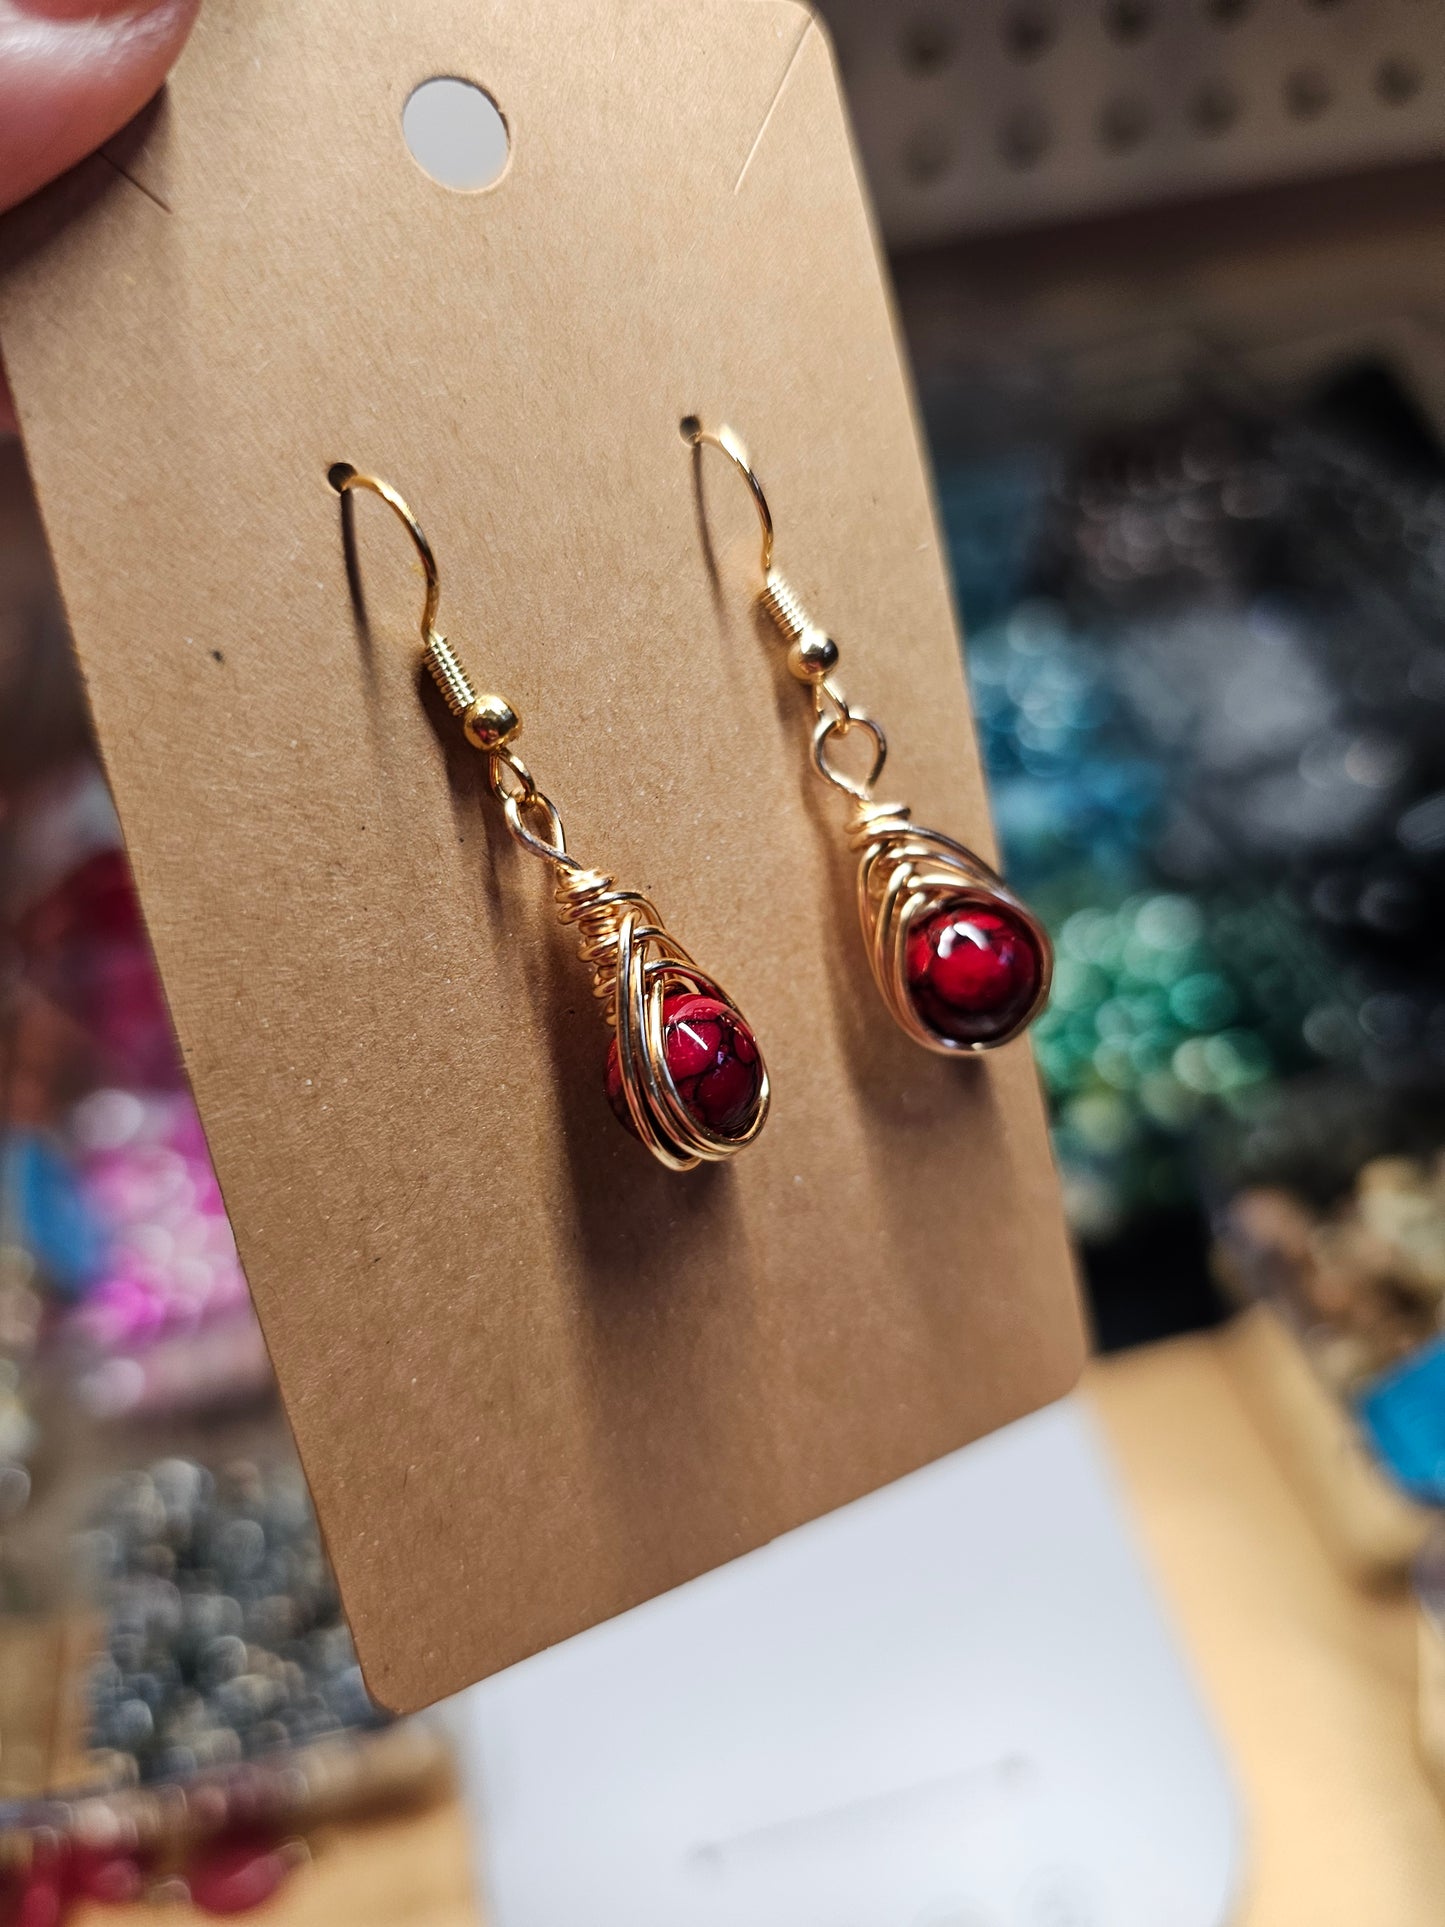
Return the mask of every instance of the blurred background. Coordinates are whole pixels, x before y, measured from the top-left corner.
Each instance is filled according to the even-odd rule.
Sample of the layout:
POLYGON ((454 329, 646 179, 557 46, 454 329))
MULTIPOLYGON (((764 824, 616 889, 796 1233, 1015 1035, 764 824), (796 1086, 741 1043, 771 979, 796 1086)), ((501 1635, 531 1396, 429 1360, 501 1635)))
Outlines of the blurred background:
MULTIPOLYGON (((1059 971, 1034 1043, 1101 1352, 1089 1394, 1241 1790, 1255 1858, 1237 1919, 1408 1927, 1445 1918, 1445 1824, 1430 1792, 1445 1763, 1445 1033, 1445 9, 1434 0, 832 0, 826 9, 895 274, 965 630, 967 665, 1007 873, 1052 929, 1059 971), (1328 1813, 1337 1861, 1318 1889, 1307 1871, 1328 1813), (1260 1718, 1260 1655, 1284 1699, 1260 1718)), ((88 725, 18 448, 0 446, 0 1909, 30 1927, 120 1906, 369 1922, 474 1920, 449 1746, 435 1724, 384 1722, 362 1686, 172 1039, 88 725)))

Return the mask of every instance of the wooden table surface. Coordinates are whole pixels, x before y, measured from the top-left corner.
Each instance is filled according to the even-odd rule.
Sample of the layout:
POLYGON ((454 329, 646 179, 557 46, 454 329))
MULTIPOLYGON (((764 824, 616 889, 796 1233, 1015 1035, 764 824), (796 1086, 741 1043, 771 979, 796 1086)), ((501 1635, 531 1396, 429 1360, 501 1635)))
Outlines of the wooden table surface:
POLYGON ((1249 1829, 1249 1865, 1239 1927, 1440 1927, 1445 1920, 1445 1813, 1424 1776, 1414 1747, 1415 1635, 1413 1607, 1405 1594, 1371 1596, 1345 1579, 1333 1565, 1234 1389, 1229 1348, 1217 1339, 1199 1336, 1100 1361, 1091 1368, 1088 1387, 1122 1476, 1150 1564, 1234 1764, 1249 1829))
MULTIPOLYGON (((1334 1569, 1235 1392, 1227 1348, 1211 1337, 1194 1337, 1097 1362, 1085 1383, 1120 1470, 1147 1556, 1239 1776, 1250 1831, 1248 1880, 1236 1927, 1441 1927, 1445 1920, 1445 1817, 1418 1764, 1413 1742, 1414 1624, 1408 1599, 1363 1594, 1334 1569)), ((248 1917, 260 1927, 478 1927, 463 1817, 454 1801, 420 1814, 321 1836, 313 1860, 268 1909, 248 1917)), ((127 1913, 133 1927, 188 1927, 189 1917, 171 1908, 127 1913)), ((114 1927, 114 1912, 86 1910, 76 1927, 114 1927)))

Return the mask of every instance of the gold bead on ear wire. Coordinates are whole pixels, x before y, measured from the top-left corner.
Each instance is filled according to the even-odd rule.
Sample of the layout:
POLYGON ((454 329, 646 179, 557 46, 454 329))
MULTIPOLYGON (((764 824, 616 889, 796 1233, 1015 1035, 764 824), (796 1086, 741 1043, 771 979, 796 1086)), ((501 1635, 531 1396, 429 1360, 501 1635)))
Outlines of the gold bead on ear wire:
POLYGON ((739 469, 750 488, 762 530, 760 603, 787 645, 789 671, 813 692, 812 760, 819 775, 853 801, 850 841, 859 854, 858 905, 870 965, 884 1001, 903 1031, 928 1050, 948 1054, 978 1052, 1006 1043, 1021 1033, 1046 1003, 1052 968, 1052 948, 1043 926, 977 853, 944 834, 914 825, 907 806, 874 800, 888 752, 883 730, 873 718, 847 702, 835 678, 839 646, 813 622, 798 597, 773 565, 773 522, 767 499, 741 440, 726 425, 712 431, 690 416, 681 425, 692 447, 715 446, 739 469), (864 733, 872 748, 871 768, 862 778, 849 774, 836 761, 835 746, 855 730, 864 733))
POLYGON ((553 866, 560 918, 580 932, 579 956, 592 968, 595 993, 614 1032, 606 1061, 606 1090, 614 1114, 671 1171, 731 1157, 759 1136, 768 1113, 768 1076, 751 1029, 731 998, 667 931, 653 903, 635 891, 619 889, 609 876, 585 867, 567 850, 561 817, 514 748, 522 720, 504 697, 478 691, 436 624, 440 595, 438 568, 429 543, 407 502, 386 482, 339 463, 328 474, 337 493, 363 488, 381 497, 405 524, 422 562, 426 585, 421 628, 423 661, 469 742, 488 758, 487 777, 515 841, 553 866))

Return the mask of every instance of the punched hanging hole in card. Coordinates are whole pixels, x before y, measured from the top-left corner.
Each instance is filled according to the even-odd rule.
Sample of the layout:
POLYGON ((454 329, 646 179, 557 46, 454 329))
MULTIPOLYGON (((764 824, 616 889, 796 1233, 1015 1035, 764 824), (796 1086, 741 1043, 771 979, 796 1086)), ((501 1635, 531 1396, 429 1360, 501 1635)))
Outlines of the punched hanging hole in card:
POLYGON ((402 130, 410 154, 422 171, 441 185, 458 192, 476 192, 496 186, 506 169, 510 150, 510 134, 505 118, 492 96, 475 83, 456 76, 440 76, 422 82, 409 94, 402 112, 402 130))

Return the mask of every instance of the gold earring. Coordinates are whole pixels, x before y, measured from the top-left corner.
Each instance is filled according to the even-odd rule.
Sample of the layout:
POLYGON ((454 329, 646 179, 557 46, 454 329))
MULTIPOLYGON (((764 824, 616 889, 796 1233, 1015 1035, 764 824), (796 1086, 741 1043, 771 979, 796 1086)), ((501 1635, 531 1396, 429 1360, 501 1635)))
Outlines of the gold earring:
POLYGON ((514 747, 523 723, 502 697, 478 692, 436 624, 441 592, 433 551, 407 502, 387 483, 341 462, 327 476, 338 493, 367 489, 387 503, 406 526, 422 563, 426 586, 421 625, 423 661, 470 744, 486 756, 488 781, 516 843, 553 866, 560 918, 580 933, 579 955, 593 970, 595 993, 614 1032, 606 1063, 606 1094, 617 1117, 671 1171, 731 1157, 759 1136, 771 1099, 767 1073, 751 1029, 731 998, 669 933, 651 902, 570 855, 558 809, 540 789, 514 747))
POLYGON ((872 717, 847 702, 835 678, 839 646, 811 620, 799 599, 773 565, 773 520, 765 494, 740 438, 726 426, 708 431, 696 417, 686 417, 681 428, 692 447, 715 446, 740 470, 751 492, 762 530, 760 604, 788 645, 788 667, 813 696, 812 761, 819 775, 854 803, 849 840, 859 853, 858 904, 871 969, 884 1000, 899 1026, 916 1042, 935 1052, 951 1054, 989 1050, 1018 1036, 1046 1003, 1052 969, 1052 949, 1044 927, 977 854, 947 835, 914 825, 907 806, 873 800, 888 755, 884 731, 872 717), (872 745, 872 767, 861 779, 847 773, 835 762, 834 745, 854 731, 862 731, 872 745))

